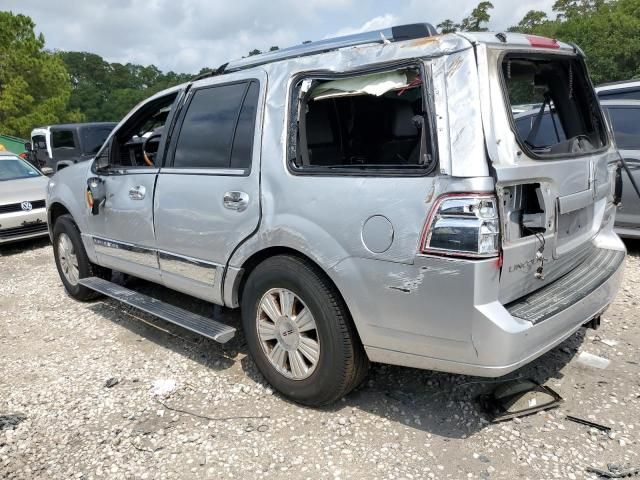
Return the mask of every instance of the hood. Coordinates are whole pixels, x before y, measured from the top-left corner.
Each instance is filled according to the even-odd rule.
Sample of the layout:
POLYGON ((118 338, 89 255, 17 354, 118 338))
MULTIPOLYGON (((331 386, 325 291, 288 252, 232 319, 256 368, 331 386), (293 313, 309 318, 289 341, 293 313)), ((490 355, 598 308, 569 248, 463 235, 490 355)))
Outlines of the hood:
POLYGON ((46 197, 46 191, 48 183, 48 178, 44 176, 37 176, 39 177, 0 181, 0 205, 19 203, 26 201, 44 200, 46 197))

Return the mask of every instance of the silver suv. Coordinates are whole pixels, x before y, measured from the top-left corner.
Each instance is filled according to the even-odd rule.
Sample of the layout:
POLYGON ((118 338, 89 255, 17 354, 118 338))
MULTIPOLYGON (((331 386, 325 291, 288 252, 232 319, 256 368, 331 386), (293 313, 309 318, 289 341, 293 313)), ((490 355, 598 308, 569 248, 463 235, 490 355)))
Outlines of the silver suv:
POLYGON ((110 282, 112 270, 146 279, 225 307, 241 307, 243 329, 251 355, 268 381, 288 398, 309 405, 329 404, 347 393, 363 379, 370 361, 489 377, 503 376, 548 351, 588 322, 596 323, 615 295, 622 276, 625 247, 613 231, 617 158, 579 48, 544 38, 511 33, 437 34, 429 24, 416 24, 323 41, 230 62, 213 74, 162 92, 141 103, 119 123, 94 160, 68 167, 51 178, 48 194, 49 223, 57 267, 69 295, 83 301, 104 293, 223 343, 234 336, 235 329, 110 282), (512 114, 512 104, 552 104, 565 136, 561 141, 541 144, 519 135, 512 114))

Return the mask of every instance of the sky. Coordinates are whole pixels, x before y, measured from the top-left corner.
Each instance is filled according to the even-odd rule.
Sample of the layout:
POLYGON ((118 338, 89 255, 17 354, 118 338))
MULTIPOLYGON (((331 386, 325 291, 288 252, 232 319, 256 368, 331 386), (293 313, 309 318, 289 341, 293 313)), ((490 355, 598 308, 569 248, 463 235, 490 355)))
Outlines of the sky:
MULTIPOLYGON (((286 47, 310 40, 410 23, 429 22, 435 25, 447 18, 458 22, 478 4, 479 0, 236 0, 229 1, 199 0, 0 0, 0 9, 28 15, 36 22, 36 31, 44 33, 47 49, 56 50, 87 51, 98 54, 110 62, 131 63, 146 65, 153 64, 165 72, 195 73, 204 67, 216 67, 230 60, 242 57, 255 48, 265 51, 272 46, 286 47)), ((494 6, 489 27, 493 30, 503 30, 517 23, 530 9, 543 10, 550 14, 554 0, 491 0, 494 6)))

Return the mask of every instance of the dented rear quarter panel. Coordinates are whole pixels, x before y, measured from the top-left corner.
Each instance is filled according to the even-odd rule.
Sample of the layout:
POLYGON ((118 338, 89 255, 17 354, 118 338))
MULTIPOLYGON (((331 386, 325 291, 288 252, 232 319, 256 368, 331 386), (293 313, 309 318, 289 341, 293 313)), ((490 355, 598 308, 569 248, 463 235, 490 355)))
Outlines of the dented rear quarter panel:
POLYGON ((390 348, 390 332, 396 331, 393 347, 422 354, 438 352, 448 344, 458 352, 471 352, 469 319, 463 312, 461 303, 452 329, 451 311, 440 307, 426 315, 424 307, 433 296, 451 295, 451 290, 463 277, 464 262, 436 259, 434 266, 423 257, 416 263, 424 223, 435 200, 446 191, 493 191, 493 181, 488 175, 480 117, 478 84, 473 51, 469 43, 457 36, 442 36, 424 40, 344 49, 317 57, 308 57, 263 66, 269 78, 263 129, 261 180, 262 217, 258 231, 238 248, 230 262, 231 268, 238 269, 253 254, 269 247, 287 247, 305 254, 319 265, 335 283, 346 301, 364 344, 390 348), (287 167, 287 148, 289 109, 293 78, 305 73, 337 73, 354 72, 413 59, 424 63, 434 89, 428 93, 434 102, 440 172, 429 176, 362 176, 293 174, 287 167), (372 216, 383 216, 393 226, 392 241, 387 251, 376 253, 368 248, 363 239, 363 226, 372 216))

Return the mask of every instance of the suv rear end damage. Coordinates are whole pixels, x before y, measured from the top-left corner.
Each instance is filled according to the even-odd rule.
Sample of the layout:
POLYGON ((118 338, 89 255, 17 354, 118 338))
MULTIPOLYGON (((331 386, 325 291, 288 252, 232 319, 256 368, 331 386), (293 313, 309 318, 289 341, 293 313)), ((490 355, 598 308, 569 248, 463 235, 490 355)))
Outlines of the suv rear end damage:
MULTIPOLYGON (((403 308, 412 310, 415 316, 403 333, 398 331, 393 351, 368 347, 370 358, 391 363, 484 376, 503 376, 547 351, 603 312, 616 294, 622 276, 625 247, 612 230, 615 207, 612 194, 617 153, 613 149, 580 52, 570 45, 509 34, 504 42, 492 34, 464 34, 474 44, 478 76, 471 75, 456 85, 457 75, 446 73, 446 91, 462 88, 471 98, 479 97, 484 140, 493 184, 491 188, 447 189, 433 207, 412 273, 395 274, 406 282, 392 287, 406 293, 403 308), (529 138, 519 138, 512 116, 513 104, 536 104, 541 113, 553 109, 558 131, 557 141, 551 145, 534 145, 529 138), (460 219, 477 222, 477 252, 460 247, 460 239, 471 240, 465 234, 460 219), (453 216, 441 210, 447 204, 455 211, 455 198, 484 199, 485 208, 468 206, 453 216), (431 248, 433 216, 445 237, 444 248, 431 248), (418 320, 425 311, 440 318, 440 322, 418 320), (414 348, 410 355, 405 348, 409 342, 414 348)), ((456 139, 466 127, 451 125, 447 137, 456 139)), ((389 332, 380 331, 379 343, 389 332)), ((473 123, 473 108, 468 122, 473 123)), ((453 164, 462 160, 455 155, 453 164)))

